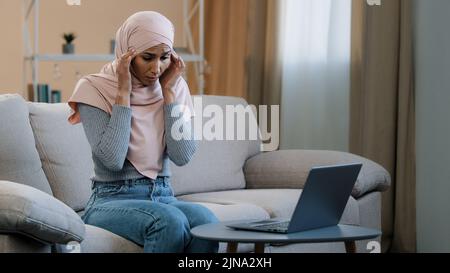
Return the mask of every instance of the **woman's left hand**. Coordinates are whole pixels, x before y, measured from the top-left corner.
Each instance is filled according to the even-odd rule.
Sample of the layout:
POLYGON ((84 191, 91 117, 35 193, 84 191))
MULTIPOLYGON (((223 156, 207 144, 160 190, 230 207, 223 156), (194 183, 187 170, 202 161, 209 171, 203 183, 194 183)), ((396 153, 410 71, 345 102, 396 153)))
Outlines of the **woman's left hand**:
POLYGON ((182 77, 186 67, 184 62, 181 57, 177 55, 174 51, 172 51, 171 58, 171 63, 170 65, 160 78, 160 82, 162 89, 165 102, 167 104, 173 103, 175 100, 175 86, 178 81, 179 77, 182 77))

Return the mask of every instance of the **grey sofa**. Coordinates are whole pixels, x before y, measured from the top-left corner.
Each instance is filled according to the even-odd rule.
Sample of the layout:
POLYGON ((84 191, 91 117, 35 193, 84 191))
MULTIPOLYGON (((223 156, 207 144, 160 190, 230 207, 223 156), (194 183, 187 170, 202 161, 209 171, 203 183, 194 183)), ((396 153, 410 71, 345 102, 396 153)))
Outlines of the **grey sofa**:
MULTIPOLYGON (((91 192, 91 177, 93 170, 90 147, 81 124, 73 126, 68 123, 69 107, 65 104, 47 104, 27 102, 19 94, 0 95, 0 252, 70 252, 77 248, 82 252, 142 252, 143 248, 104 229, 84 224, 80 217, 91 192)), ((265 219, 276 217, 289 217, 297 201, 310 168, 314 166, 358 162, 363 162, 363 168, 348 203, 341 221, 343 223, 380 228, 381 192, 390 186, 390 175, 379 165, 367 159, 348 153, 328 151, 289 150, 261 153, 259 141, 202 141, 196 154, 188 165, 179 168, 171 163, 173 187, 179 199, 203 204, 214 212, 220 220, 265 219)), ((344 243, 322 243, 315 244, 267 245, 266 252, 345 252, 344 243)), ((247 105, 244 99, 230 97, 202 96, 204 107, 211 104, 221 105, 247 105)), ((237 251, 244 252, 253 250, 251 245, 242 244, 237 251)), ((359 252, 367 251, 365 242, 358 242, 357 247, 359 252)), ((225 251, 225 245, 221 243, 220 252, 225 251)))

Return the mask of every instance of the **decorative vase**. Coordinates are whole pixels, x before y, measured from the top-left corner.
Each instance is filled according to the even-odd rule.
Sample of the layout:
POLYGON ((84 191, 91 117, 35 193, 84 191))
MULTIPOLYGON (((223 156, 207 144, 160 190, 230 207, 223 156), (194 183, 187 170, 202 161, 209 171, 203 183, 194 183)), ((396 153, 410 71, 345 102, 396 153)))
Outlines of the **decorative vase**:
POLYGON ((70 43, 71 44, 63 44, 63 53, 66 54, 74 54, 74 48, 75 50, 74 44, 70 43))

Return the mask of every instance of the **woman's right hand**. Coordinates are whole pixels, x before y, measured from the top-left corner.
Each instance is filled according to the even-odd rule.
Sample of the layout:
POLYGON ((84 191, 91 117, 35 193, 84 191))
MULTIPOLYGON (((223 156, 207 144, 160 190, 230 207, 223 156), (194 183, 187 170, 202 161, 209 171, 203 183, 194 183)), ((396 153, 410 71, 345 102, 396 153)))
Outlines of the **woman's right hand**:
POLYGON ((132 89, 132 81, 130 67, 132 59, 137 55, 136 51, 134 49, 130 49, 127 53, 123 54, 122 57, 118 61, 117 71, 118 77, 118 92, 115 103, 123 106, 130 107, 130 97, 132 89))
POLYGON ((129 95, 131 94, 132 86, 130 67, 132 59, 137 55, 135 48, 131 48, 127 53, 123 54, 119 60, 118 61, 117 71, 118 77, 118 91, 123 95, 129 95))

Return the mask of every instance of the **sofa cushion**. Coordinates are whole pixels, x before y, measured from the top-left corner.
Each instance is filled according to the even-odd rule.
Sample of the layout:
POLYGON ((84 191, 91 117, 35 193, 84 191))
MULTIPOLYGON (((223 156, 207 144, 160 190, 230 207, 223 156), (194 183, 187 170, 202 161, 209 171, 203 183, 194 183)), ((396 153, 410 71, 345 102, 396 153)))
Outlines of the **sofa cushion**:
MULTIPOLYGON (((245 187, 245 181, 243 171, 243 167, 246 160, 260 151, 260 140, 208 140, 204 139, 199 142, 198 150, 189 163, 183 167, 179 167, 171 162, 172 178, 172 182, 176 195, 201 192, 205 192, 236 189, 241 189, 245 187)), ((227 105, 239 105, 244 107, 248 105, 245 100, 241 98, 220 96, 193 96, 194 103, 201 98, 201 105, 204 111, 214 107, 223 111, 223 120, 226 118, 225 111, 227 105)), ((204 126, 212 118, 203 117, 197 108, 198 104, 195 103, 196 118, 202 119, 201 122, 204 126)), ((235 129, 238 123, 234 121, 235 129)), ((250 116, 254 119, 254 115, 250 116)))
POLYGON ((143 252, 143 248, 136 244, 124 238, 109 231, 95 226, 89 225, 85 225, 86 229, 86 233, 85 238, 81 243, 81 252, 84 253, 139 253, 143 252))
MULTIPOLYGON (((267 211, 271 218, 290 218, 292 215, 302 190, 288 189, 248 189, 244 190, 237 190, 218 192, 192 194, 180 196, 178 198, 185 201, 213 203, 225 205, 238 204, 252 204, 261 207, 267 211)), ((352 197, 350 197, 341 219, 341 224, 359 224, 359 213, 357 201, 352 197)))
POLYGON ((39 156, 35 146, 35 141, 29 119, 29 114, 26 102, 19 94, 8 94, 4 95, 0 95, 0 161, 0 179, 12 181, 28 185, 52 195, 52 191, 43 170, 39 156))
POLYGON ((334 151, 304 150, 282 150, 271 152, 259 154, 251 158, 246 162, 244 170, 247 183, 247 188, 293 188, 297 189, 303 187, 311 168, 318 166, 336 165, 360 162, 364 165, 360 172, 352 192, 352 196, 357 198, 371 191, 383 191, 389 188, 390 184, 390 175, 382 166, 368 159, 349 153, 334 151))
POLYGON ((28 102, 31 124, 35 137, 37 149, 39 153, 44 171, 51 186, 54 196, 68 205, 77 211, 82 210, 87 202, 91 193, 91 182, 90 177, 93 175, 94 167, 91 155, 91 150, 83 129, 82 124, 72 125, 67 121, 70 111, 69 105, 62 103, 56 104, 34 103, 28 102))
POLYGON ((0 233, 19 233, 46 243, 67 243, 71 241, 75 241, 79 242, 83 240, 85 231, 84 223, 78 215, 69 207, 52 196, 32 187, 7 181, 0 181, 0 233))
POLYGON ((228 221, 246 220, 250 219, 259 220, 265 220, 270 218, 269 213, 261 207, 251 204, 243 204, 245 203, 237 204, 222 204, 206 202, 194 202, 201 205, 202 205, 212 211, 215 215, 221 222, 228 221))

